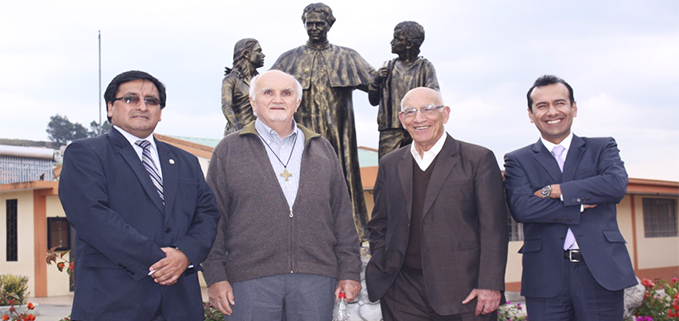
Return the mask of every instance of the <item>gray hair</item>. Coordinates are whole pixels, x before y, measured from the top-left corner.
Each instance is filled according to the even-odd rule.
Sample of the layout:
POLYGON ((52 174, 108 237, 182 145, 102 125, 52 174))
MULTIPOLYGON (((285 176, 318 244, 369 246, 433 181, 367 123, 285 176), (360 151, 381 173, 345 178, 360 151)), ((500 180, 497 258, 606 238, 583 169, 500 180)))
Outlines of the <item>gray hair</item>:
MULTIPOLYGON (((251 78, 250 82, 249 95, 253 100, 256 99, 257 91, 257 82, 262 74, 260 74, 259 74, 251 78)), ((297 99, 299 102, 302 98, 303 93, 303 89, 300 83, 291 75, 287 73, 283 72, 279 70, 275 70, 281 72, 287 75, 294 81, 297 93, 297 99)), ((263 74, 265 74, 274 70, 271 70, 264 73, 263 74)))

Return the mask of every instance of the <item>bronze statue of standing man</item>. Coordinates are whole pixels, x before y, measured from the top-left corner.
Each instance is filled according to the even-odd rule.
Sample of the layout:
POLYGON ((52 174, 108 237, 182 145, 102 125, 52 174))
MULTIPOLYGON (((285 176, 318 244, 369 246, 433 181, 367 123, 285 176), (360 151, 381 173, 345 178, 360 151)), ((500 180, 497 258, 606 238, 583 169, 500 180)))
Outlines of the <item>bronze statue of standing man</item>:
POLYGON ((366 220, 366 209, 359 169, 352 95, 353 89, 359 89, 367 92, 374 70, 355 50, 330 44, 326 36, 335 20, 330 7, 322 3, 315 3, 307 6, 304 10, 302 18, 309 37, 306 44, 283 53, 271 68, 278 69, 293 75, 303 86, 303 99, 295 118, 297 122, 320 134, 328 140, 336 151, 347 182, 353 206, 354 217, 359 237, 363 240, 366 220))
POLYGON ((250 79, 259 73, 255 69, 263 66, 265 56, 259 43, 256 39, 246 38, 238 41, 234 46, 233 67, 231 68, 226 67, 225 75, 222 85, 222 110, 227 121, 224 132, 224 136, 239 130, 249 123, 255 120, 249 100, 249 87, 250 79))
POLYGON ((404 129, 399 119, 399 112, 401 108, 401 99, 409 90, 419 87, 427 87, 439 91, 439 86, 433 64, 423 57, 418 56, 420 52, 420 47, 425 37, 424 28, 415 21, 405 21, 396 25, 394 32, 394 37, 391 43, 391 51, 399 56, 386 62, 375 74, 369 88, 369 101, 374 107, 379 104, 378 117, 378 129, 380 133, 379 148, 379 158, 392 151, 411 143, 412 139, 407 130, 404 129))

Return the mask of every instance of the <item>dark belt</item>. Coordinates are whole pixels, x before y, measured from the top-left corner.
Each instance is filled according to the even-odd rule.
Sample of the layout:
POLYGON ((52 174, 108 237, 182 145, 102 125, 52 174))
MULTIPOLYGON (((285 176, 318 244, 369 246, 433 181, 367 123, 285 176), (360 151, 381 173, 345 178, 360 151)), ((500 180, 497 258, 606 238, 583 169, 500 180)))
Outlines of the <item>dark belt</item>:
POLYGON ((571 262, 578 263, 576 262, 581 262, 584 260, 582 255, 580 251, 576 249, 572 249, 570 250, 565 250, 564 253, 564 258, 569 260, 571 262))

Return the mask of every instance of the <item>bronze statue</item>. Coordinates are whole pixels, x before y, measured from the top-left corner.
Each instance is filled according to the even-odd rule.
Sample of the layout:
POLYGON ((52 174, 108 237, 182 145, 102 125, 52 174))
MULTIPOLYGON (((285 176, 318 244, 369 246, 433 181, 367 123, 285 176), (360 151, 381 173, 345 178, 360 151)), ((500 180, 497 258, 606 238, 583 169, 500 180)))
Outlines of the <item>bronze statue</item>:
POLYGON ((241 129, 250 122, 255 120, 249 100, 249 83, 251 78, 259 73, 255 69, 263 66, 265 56, 258 41, 251 38, 246 38, 238 41, 234 46, 233 65, 232 69, 226 67, 225 75, 222 85, 222 110, 227 121, 224 132, 224 136, 241 129))
POLYGON ((394 32, 394 37, 391 43, 391 51, 399 56, 386 62, 375 74, 369 87, 369 100, 372 106, 379 106, 377 122, 380 133, 379 148, 379 158, 394 150, 411 143, 412 139, 400 122, 398 115, 401 108, 401 98, 410 90, 417 87, 427 87, 438 90, 439 86, 433 64, 426 59, 418 56, 425 36, 424 29, 421 25, 413 21, 405 21, 396 25, 394 32))
POLYGON ((355 50, 330 44, 326 35, 335 21, 331 8, 322 3, 315 3, 307 6, 304 10, 302 18, 309 37, 306 44, 283 53, 273 65, 271 69, 279 69, 296 77, 303 87, 303 97, 302 102, 295 116, 297 122, 322 135, 329 141, 336 151, 346 179, 353 205, 355 223, 361 240, 365 236, 366 210, 360 175, 353 108, 352 91, 356 88, 367 92, 374 70, 355 50))

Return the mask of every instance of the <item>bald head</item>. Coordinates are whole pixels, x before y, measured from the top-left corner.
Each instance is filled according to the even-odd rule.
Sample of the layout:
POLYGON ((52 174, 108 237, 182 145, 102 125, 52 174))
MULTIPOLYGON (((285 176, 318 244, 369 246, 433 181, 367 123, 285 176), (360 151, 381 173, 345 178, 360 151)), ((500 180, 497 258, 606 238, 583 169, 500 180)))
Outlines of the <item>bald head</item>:
POLYGON ((409 133, 413 140, 414 146, 421 156, 432 147, 444 135, 445 129, 444 127, 448 120, 450 108, 444 104, 440 93, 434 89, 423 87, 419 87, 411 90, 405 95, 401 101, 401 111, 399 114, 399 118, 403 126, 409 133))
POLYGON ((404 96, 401 101, 401 110, 408 107, 417 108, 422 106, 409 106, 408 102, 416 99, 419 101, 428 101, 427 105, 431 104, 436 106, 443 105, 442 95, 436 90, 426 87, 417 87, 407 92, 404 96))

